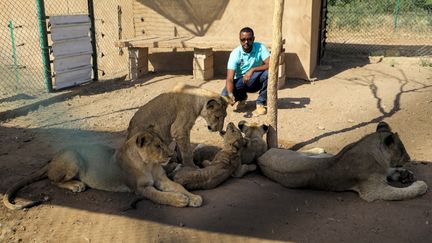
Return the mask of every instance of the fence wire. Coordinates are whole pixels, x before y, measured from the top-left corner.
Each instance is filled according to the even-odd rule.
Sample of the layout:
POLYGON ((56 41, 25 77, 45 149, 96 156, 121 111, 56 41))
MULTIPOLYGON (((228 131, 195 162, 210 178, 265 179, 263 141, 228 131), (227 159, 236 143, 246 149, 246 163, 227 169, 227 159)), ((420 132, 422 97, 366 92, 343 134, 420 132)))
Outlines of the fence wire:
POLYGON ((36 5, 36 1, 24 1, 2 0, 0 3, 0 87, 0 98, 2 102, 15 99, 28 99, 44 91, 43 78, 43 68, 41 58, 39 43, 39 37, 37 16, 36 5))
MULTIPOLYGON (((36 0, 0 0, 0 103, 4 103, 24 99, 33 99, 47 92, 44 82, 44 70, 41 51, 36 0)), ((93 0, 95 19, 96 39, 98 59, 99 79, 112 79, 125 75, 127 71, 127 51, 115 47, 114 42, 118 40, 133 37, 133 25, 131 20, 133 17, 132 0, 93 0)), ((46 16, 84 14, 88 14, 88 0, 44 0, 46 16)), ((52 42, 48 37, 49 46, 52 42)))
POLYGON ((432 55, 432 0, 327 0, 327 28, 326 51, 333 51, 347 53, 355 53, 373 55, 402 56, 423 56, 432 55))

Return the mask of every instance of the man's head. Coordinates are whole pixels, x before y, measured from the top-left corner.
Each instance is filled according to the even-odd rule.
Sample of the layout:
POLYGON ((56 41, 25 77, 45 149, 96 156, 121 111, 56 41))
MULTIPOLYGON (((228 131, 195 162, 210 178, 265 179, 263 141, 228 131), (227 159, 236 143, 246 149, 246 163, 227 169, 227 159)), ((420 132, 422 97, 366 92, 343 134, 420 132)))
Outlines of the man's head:
POLYGON ((253 44, 255 39, 253 30, 249 27, 245 27, 240 30, 239 37, 241 45, 244 51, 249 53, 250 52, 252 51, 253 44))

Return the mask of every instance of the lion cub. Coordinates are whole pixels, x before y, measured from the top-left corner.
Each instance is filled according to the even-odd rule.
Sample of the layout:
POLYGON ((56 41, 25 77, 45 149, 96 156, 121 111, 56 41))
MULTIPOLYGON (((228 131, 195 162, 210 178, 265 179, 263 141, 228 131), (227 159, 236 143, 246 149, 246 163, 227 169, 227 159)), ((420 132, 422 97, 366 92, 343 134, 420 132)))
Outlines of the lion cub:
POLYGON ((242 164, 248 164, 255 163, 258 158, 267 151, 267 144, 263 137, 268 131, 268 126, 264 124, 260 125, 256 123, 249 123, 243 120, 239 122, 238 126, 243 133, 246 139, 247 139, 247 143, 246 147, 242 152, 241 157, 242 155, 242 164))
MULTIPOLYGON (((181 184, 186 188, 191 190, 194 189, 210 189, 214 188, 226 180, 231 176, 236 177, 241 177, 247 172, 251 170, 249 165, 241 165, 241 151, 246 144, 246 140, 244 139, 240 130, 231 122, 227 126, 226 133, 220 132, 224 139, 224 148, 217 153, 212 161, 205 161, 201 164, 205 167, 196 169, 186 167, 179 170, 174 176, 173 180, 181 184)), ((257 169, 255 167, 251 169, 257 169)))
MULTIPOLYGON (((257 158, 263 154, 267 151, 267 143, 263 137, 268 131, 268 126, 264 124, 260 125, 256 123, 249 123, 243 120, 238 123, 238 126, 242 133, 244 133, 244 137, 247 142, 246 146, 241 150, 241 160, 242 164, 249 164, 256 163, 257 158)), ((221 148, 215 146, 199 144, 193 151, 193 159, 196 164, 200 164, 206 160, 212 160, 215 156, 217 152, 221 150, 221 148)))
POLYGON ((21 209, 34 206, 44 201, 36 201, 20 205, 11 203, 11 199, 19 189, 33 182, 47 178, 60 187, 76 192, 82 192, 88 187, 101 190, 117 192, 133 192, 156 203, 180 207, 191 206, 196 207, 202 205, 202 198, 187 191, 179 184, 168 179, 162 167, 169 159, 173 153, 152 128, 147 128, 136 134, 129 139, 117 150, 104 145, 84 145, 71 147, 57 154, 50 163, 37 172, 30 178, 22 180, 8 190, 4 196, 3 201, 6 207, 10 209, 21 209))

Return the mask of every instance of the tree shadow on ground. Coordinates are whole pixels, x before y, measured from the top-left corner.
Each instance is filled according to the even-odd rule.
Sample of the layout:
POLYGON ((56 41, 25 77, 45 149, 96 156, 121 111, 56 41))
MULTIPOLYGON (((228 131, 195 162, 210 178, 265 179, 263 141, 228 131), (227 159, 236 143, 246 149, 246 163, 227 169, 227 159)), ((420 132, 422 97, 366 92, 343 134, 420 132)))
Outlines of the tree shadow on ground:
MULTIPOLYGON (((370 76, 366 76, 362 79, 348 80, 356 84, 364 86, 367 85, 376 101, 376 106, 377 110, 382 114, 367 121, 361 122, 353 126, 334 131, 330 131, 305 141, 296 144, 288 149, 294 150, 298 150, 305 146, 313 143, 318 141, 323 138, 342 133, 354 130, 358 128, 366 126, 370 124, 378 123, 383 120, 387 118, 391 117, 395 114, 400 110, 400 102, 403 94, 415 92, 420 92, 425 89, 432 88, 432 85, 428 85, 414 81, 410 81, 415 83, 421 86, 418 88, 406 89, 405 86, 410 82, 401 69, 400 71, 404 78, 399 78, 395 75, 392 77, 400 84, 398 92, 394 95, 393 106, 389 111, 385 111, 385 110, 382 104, 382 98, 378 94, 378 86, 376 85, 375 76, 371 75, 370 76)), ((377 72, 384 75, 388 75, 381 72, 377 72)))

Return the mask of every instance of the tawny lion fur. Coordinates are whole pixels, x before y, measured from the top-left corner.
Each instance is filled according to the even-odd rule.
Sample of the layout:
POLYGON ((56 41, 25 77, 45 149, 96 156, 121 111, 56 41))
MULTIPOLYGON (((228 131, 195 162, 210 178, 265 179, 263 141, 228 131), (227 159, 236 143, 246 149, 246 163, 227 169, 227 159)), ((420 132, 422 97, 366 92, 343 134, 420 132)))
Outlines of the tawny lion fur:
POLYGON ((392 173, 397 172, 399 177, 404 169, 400 167, 411 160, 404 146, 397 133, 393 133, 387 123, 382 122, 378 124, 377 131, 364 137, 358 141, 348 145, 342 149, 339 153, 333 156, 327 154, 321 155, 308 156, 303 153, 281 149, 271 149, 258 159, 258 164, 264 175, 287 187, 294 188, 308 188, 335 191, 341 191, 352 190, 358 192, 360 197, 366 201, 383 200, 401 200, 413 198, 424 194, 427 190, 427 184, 423 181, 416 181, 409 186, 402 188, 393 187, 387 183, 388 172, 392 173))
POLYGON ((204 161, 203 164, 204 168, 192 169, 194 168, 184 168, 179 170, 174 176, 173 180, 181 184, 186 188, 191 190, 196 189, 210 189, 214 188, 226 180, 231 176, 236 177, 241 177, 248 172, 256 169, 256 165, 245 165, 241 164, 241 158, 240 154, 246 143, 245 139, 244 139, 240 130, 231 122, 227 126, 225 134, 223 134, 224 140, 224 148, 218 152, 212 161, 204 161))
POLYGON ((170 144, 174 139, 177 144, 183 165, 194 167, 190 145, 190 132, 197 118, 200 116, 204 118, 210 131, 221 131, 223 128, 224 120, 227 114, 226 110, 228 102, 225 98, 216 93, 207 90, 192 86, 180 84, 171 92, 161 94, 142 106, 135 114, 130 121, 128 129, 128 138, 148 127, 153 126, 155 130, 159 133, 166 144, 170 144))
MULTIPOLYGON (((264 124, 260 125, 256 123, 249 123, 243 120, 238 123, 238 126, 247 142, 246 146, 241 150, 241 160, 242 164, 249 164, 256 163, 257 158, 259 157, 267 151, 267 144, 263 137, 268 132, 268 126, 264 124)), ((193 159, 196 164, 200 164, 206 160, 212 160, 215 156, 217 152, 222 149, 216 146, 199 144, 193 151, 193 159)))
POLYGON ((117 192, 133 192, 156 203, 180 207, 191 206, 196 207, 202 205, 202 198, 185 190, 183 186, 168 179, 162 167, 174 152, 168 148, 155 131, 149 128, 141 131, 130 138, 117 150, 107 146, 97 144, 76 146, 61 151, 54 157, 52 161, 32 176, 19 182, 7 191, 3 199, 4 204, 10 209, 21 209, 30 207, 38 204, 43 201, 36 201, 20 205, 14 204, 10 201, 19 189, 33 182, 47 178, 60 187, 76 192, 84 191, 88 187, 101 190, 117 192))

